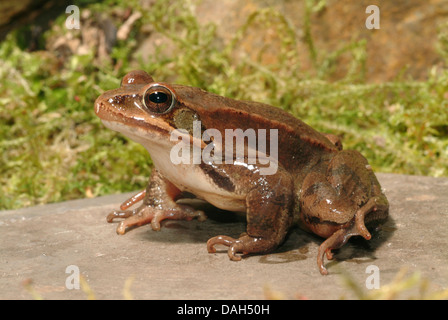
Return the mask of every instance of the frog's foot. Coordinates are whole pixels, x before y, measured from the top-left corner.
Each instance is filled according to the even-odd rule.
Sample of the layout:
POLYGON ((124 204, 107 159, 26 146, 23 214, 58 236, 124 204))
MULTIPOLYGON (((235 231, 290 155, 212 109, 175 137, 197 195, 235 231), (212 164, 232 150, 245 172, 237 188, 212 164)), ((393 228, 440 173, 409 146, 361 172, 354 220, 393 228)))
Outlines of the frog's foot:
POLYGON ((330 250, 335 249, 342 247, 348 240, 352 235, 347 229, 340 229, 337 231, 320 245, 318 252, 317 260, 317 264, 319 268, 320 273, 323 275, 327 275, 328 273, 327 269, 324 267, 323 263, 325 254, 328 260, 333 260, 333 254, 330 250))
POLYGON ((241 256, 235 254, 240 253, 244 254, 255 253, 259 253, 269 251, 277 246, 271 241, 262 238, 256 237, 252 237, 248 235, 244 235, 237 239, 227 236, 220 235, 212 238, 207 241, 207 249, 209 253, 216 253, 215 245, 219 244, 224 245, 229 247, 228 252, 229 258, 233 261, 241 261, 241 256))
POLYGON ((350 237, 355 236, 362 236, 367 240, 371 240, 371 235, 365 225, 365 218, 368 213, 377 211, 382 205, 379 203, 380 199, 376 197, 370 199, 367 203, 356 212, 352 224, 348 228, 340 229, 335 232, 320 245, 317 258, 317 264, 322 275, 326 275, 329 273, 323 264, 325 254, 328 260, 333 260, 333 254, 330 250, 340 248, 347 243, 350 237))
POLYGON ((165 209, 159 209, 146 205, 142 205, 135 210, 115 211, 111 212, 107 217, 107 222, 112 222, 117 218, 124 218, 124 220, 120 222, 116 230, 117 234, 124 234, 127 229, 150 223, 153 230, 157 231, 160 230, 160 222, 166 219, 177 220, 191 220, 196 217, 200 221, 204 221, 206 217, 205 213, 200 210, 196 210, 188 205, 179 204, 175 208, 165 209))

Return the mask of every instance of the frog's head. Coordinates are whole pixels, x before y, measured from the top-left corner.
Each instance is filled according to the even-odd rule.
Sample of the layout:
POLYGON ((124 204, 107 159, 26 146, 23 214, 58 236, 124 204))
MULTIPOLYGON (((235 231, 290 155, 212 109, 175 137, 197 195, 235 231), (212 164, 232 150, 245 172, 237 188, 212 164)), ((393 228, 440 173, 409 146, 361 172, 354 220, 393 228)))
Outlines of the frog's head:
POLYGON ((200 119, 197 112, 190 107, 187 107, 177 99, 176 88, 182 91, 183 86, 170 85, 165 83, 155 82, 153 78, 145 72, 139 70, 128 73, 123 79, 119 88, 105 92, 95 101, 95 112, 107 128, 120 132, 135 141, 140 143, 148 148, 148 145, 157 145, 172 146, 173 142, 170 142, 170 136, 173 131, 177 129, 185 129, 191 135, 193 128, 193 122, 200 119))

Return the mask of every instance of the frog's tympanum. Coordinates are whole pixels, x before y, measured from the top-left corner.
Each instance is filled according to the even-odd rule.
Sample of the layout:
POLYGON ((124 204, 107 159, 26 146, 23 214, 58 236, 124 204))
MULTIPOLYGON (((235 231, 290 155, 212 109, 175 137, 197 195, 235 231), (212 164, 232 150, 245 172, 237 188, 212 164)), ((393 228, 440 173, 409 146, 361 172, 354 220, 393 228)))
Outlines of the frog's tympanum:
POLYGON ((147 188, 123 204, 120 209, 109 214, 106 221, 122 219, 117 228, 117 234, 124 234, 127 229, 150 223, 153 230, 159 230, 161 221, 167 219, 205 219, 204 213, 178 200, 186 196, 199 198, 223 210, 246 213, 248 231, 237 239, 223 234, 213 237, 207 241, 208 252, 213 253, 216 245, 227 245, 230 260, 241 260, 240 254, 266 253, 275 249, 282 243, 291 227, 297 223, 302 228, 326 239, 319 247, 317 261, 321 274, 327 274, 323 258, 332 259, 332 249, 340 248, 353 236, 361 236, 369 241, 371 234, 367 227, 378 225, 387 219, 389 205, 379 183, 366 159, 357 151, 343 149, 340 140, 334 135, 320 133, 284 110, 261 103, 234 100, 188 86, 155 82, 151 76, 142 71, 132 71, 123 78, 120 88, 103 93, 95 102, 95 111, 107 127, 121 133, 144 146, 151 156, 154 166, 147 188), (233 159, 227 155, 235 155, 239 143, 245 146, 233 159), (132 211, 129 207, 142 200, 142 204, 132 211), (256 143, 250 143, 251 133, 255 132, 256 143))

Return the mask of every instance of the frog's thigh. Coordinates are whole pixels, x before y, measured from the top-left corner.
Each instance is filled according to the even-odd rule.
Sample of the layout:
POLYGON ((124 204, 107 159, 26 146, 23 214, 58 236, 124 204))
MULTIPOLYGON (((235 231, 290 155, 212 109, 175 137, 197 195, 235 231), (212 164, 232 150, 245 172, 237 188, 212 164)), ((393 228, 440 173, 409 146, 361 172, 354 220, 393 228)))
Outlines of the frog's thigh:
POLYGON ((280 170, 275 176, 265 176, 266 184, 260 184, 248 194, 246 198, 247 212, 247 234, 254 238, 260 238, 266 240, 267 250, 274 248, 282 242, 291 225, 292 221, 293 212, 292 208, 293 204, 293 191, 294 189, 293 180, 289 173, 280 170))
POLYGON ((247 212, 247 234, 236 239, 226 236, 219 236, 211 238, 207 243, 208 252, 215 252, 214 245, 219 244, 229 246, 228 255, 231 260, 240 260, 240 257, 235 255, 235 253, 260 253, 269 251, 275 249, 284 239, 292 223, 293 183, 292 177, 286 171, 280 170, 274 175, 270 176, 264 176, 259 184, 247 194, 246 198, 247 212))
POLYGON ((312 231, 320 236, 327 237, 336 230, 327 230, 334 223, 338 223, 335 220, 335 212, 340 212, 345 216, 344 220, 351 220, 349 216, 353 214, 346 194, 337 191, 337 190, 328 180, 326 175, 321 172, 312 172, 307 175, 302 184, 302 189, 299 196, 300 200, 301 217, 308 226, 311 220, 320 222, 316 227, 320 227, 317 229, 312 231))
POLYGON ((312 172, 304 179, 300 196, 301 218, 307 228, 319 235, 327 239, 320 245, 317 261, 321 274, 328 274, 323 264, 324 255, 326 254, 328 259, 332 258, 331 250, 342 247, 351 236, 361 236, 368 240, 372 238, 364 223, 366 215, 373 211, 383 216, 387 210, 387 200, 380 194, 371 194, 371 188, 381 189, 373 173, 368 168, 367 160, 356 151, 342 151, 331 160, 327 168, 321 168, 312 172))

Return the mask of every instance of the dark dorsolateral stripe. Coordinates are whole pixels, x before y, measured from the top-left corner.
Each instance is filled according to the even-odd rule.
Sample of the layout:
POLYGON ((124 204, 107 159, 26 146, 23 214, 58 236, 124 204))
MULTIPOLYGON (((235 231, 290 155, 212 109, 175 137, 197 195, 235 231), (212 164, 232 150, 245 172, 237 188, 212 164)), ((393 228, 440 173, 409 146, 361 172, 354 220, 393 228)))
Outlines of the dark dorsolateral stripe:
POLYGON ((235 191, 235 186, 229 177, 222 174, 216 170, 213 166, 206 164, 202 162, 200 165, 201 170, 208 176, 209 176, 212 180, 218 187, 227 191, 231 192, 235 191))

